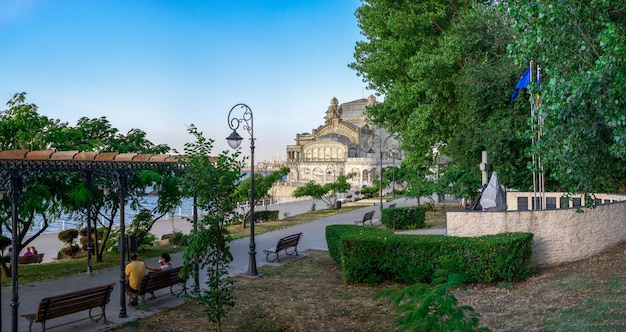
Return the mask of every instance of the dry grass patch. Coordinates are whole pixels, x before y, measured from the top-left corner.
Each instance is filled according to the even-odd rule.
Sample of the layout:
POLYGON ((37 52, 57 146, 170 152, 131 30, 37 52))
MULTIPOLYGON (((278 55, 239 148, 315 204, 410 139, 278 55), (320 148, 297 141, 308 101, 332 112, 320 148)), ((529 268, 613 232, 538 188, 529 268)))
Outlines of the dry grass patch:
MULTIPOLYGON (((343 284, 337 263, 333 262, 325 251, 308 250, 308 256, 279 267, 264 266, 259 269, 261 276, 257 278, 236 277, 232 289, 236 297, 236 305, 231 311, 223 327, 223 331, 388 331, 393 329, 393 309, 384 301, 373 301, 374 295, 389 285, 367 286, 352 286, 343 284)), ((210 325, 204 316, 201 306, 193 302, 188 302, 181 306, 168 310, 116 329, 113 331, 152 331, 157 328, 164 331, 207 331, 210 325)))

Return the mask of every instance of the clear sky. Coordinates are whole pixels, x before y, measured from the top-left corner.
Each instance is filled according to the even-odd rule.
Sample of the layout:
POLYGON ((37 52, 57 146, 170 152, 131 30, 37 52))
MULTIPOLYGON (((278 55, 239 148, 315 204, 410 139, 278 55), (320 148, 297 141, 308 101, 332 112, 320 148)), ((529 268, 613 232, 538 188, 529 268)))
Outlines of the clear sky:
MULTIPOLYGON (((229 111, 236 103, 246 103, 253 109, 256 144, 255 162, 275 157, 285 158, 286 145, 293 144, 296 133, 309 132, 325 122, 323 118, 332 98, 337 97, 341 103, 366 97, 371 93, 355 72, 346 66, 353 61, 355 42, 362 39, 354 13, 360 4, 359 0, 102 0, 0 0, 0 109, 6 109, 6 103, 14 93, 27 92, 27 102, 39 105, 39 113, 74 125, 80 117, 94 118, 104 116, 123 133, 133 128, 143 129, 154 144, 167 144, 182 153, 184 143, 193 140, 185 128, 192 123, 215 141, 214 154, 228 148, 225 139, 230 133, 227 120, 229 111)), ((244 155, 249 155, 249 134, 239 129, 239 134, 246 139, 242 145, 244 155)))

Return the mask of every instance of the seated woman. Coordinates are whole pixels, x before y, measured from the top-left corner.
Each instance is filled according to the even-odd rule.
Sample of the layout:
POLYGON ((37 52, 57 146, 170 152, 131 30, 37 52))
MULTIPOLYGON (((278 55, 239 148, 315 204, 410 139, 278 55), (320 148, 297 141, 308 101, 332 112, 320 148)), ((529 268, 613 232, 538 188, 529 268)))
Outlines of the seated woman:
POLYGON ((29 246, 30 247, 26 247, 26 250, 24 254, 22 255, 25 257, 33 256, 33 252, 31 251, 31 247, 29 246))
MULTIPOLYGON (((146 265, 146 268, 151 271, 156 272, 171 270, 172 269, 171 258, 169 254, 164 252, 159 260, 159 267, 151 267, 146 265)), ((148 294, 148 299, 152 299, 155 297, 153 292, 150 292, 149 296, 148 294)))

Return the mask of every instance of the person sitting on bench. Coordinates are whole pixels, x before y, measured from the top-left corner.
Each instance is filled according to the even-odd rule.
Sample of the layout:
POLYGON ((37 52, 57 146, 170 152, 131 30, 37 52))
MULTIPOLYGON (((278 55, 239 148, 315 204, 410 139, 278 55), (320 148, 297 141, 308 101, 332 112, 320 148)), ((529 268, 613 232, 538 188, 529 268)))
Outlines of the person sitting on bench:
POLYGON ((127 265, 125 269, 126 279, 126 294, 129 298, 129 302, 131 306, 138 306, 138 296, 137 296, 141 283, 142 278, 146 275, 146 267, 145 262, 139 261, 137 252, 132 252, 130 255, 131 262, 127 265))
MULTIPOLYGON (((169 254, 164 252, 159 260, 159 267, 151 267, 146 265, 146 268, 151 271, 156 272, 171 270, 172 269, 171 258, 169 254)), ((154 292, 151 292, 148 296, 149 301, 150 299, 155 299, 154 292)))

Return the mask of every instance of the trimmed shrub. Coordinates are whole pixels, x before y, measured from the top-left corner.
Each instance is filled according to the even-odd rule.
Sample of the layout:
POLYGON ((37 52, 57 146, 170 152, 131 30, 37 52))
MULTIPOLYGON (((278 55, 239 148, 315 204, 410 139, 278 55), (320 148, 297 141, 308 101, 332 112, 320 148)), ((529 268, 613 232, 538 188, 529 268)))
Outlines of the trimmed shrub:
POLYGON ((403 230, 410 229, 417 229, 425 227, 425 215, 427 208, 423 206, 416 207, 407 207, 385 208, 382 211, 380 220, 383 225, 390 229, 394 230, 399 229, 403 230))
POLYGON ((355 283, 374 284, 389 280, 405 283, 431 282, 436 270, 444 270, 461 275, 468 282, 487 283, 505 281, 521 280, 529 276, 531 272, 528 267, 532 254, 531 246, 533 233, 508 233, 475 237, 457 237, 438 235, 396 235, 391 231, 348 225, 327 226, 326 233, 330 256, 335 260, 340 259, 344 282, 355 283))
POLYGON ((261 210, 257 211, 255 210, 254 214, 255 218, 255 222, 260 222, 278 220, 279 215, 279 211, 277 210, 261 210))
POLYGON ((63 242, 67 244, 69 246, 73 244, 74 240, 78 237, 79 233, 80 232, 76 229, 67 229, 69 230, 65 230, 58 233, 58 239, 63 242))
POLYGON ((353 225, 328 225, 325 231, 329 254, 332 259, 338 262, 342 261, 341 260, 341 252, 340 247, 342 238, 347 235, 356 234, 360 235, 365 234, 370 234, 381 235, 389 234, 393 235, 393 232, 386 230, 368 227, 357 227, 353 225))

